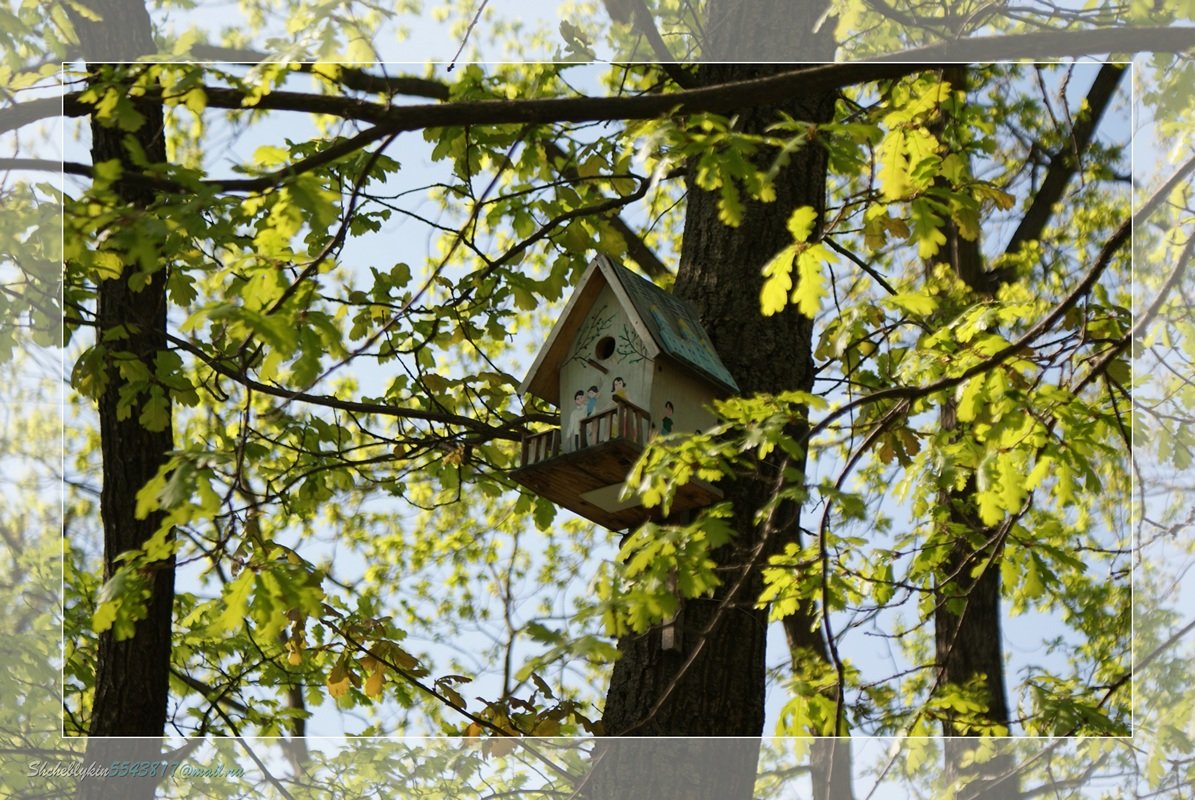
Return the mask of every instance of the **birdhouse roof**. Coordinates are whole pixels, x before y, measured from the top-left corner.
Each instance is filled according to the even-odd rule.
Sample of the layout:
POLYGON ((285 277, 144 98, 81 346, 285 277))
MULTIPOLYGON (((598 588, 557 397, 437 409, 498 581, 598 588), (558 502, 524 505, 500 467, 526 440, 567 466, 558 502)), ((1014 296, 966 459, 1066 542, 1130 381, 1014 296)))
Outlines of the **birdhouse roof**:
POLYGON ((718 356, 694 309, 687 303, 604 256, 597 256, 585 272, 520 388, 520 393, 531 393, 559 407, 559 370, 567 358, 572 340, 604 287, 609 286, 627 313, 632 325, 647 347, 649 357, 655 359, 661 355, 694 372, 718 387, 732 393, 739 392, 737 384, 718 356))

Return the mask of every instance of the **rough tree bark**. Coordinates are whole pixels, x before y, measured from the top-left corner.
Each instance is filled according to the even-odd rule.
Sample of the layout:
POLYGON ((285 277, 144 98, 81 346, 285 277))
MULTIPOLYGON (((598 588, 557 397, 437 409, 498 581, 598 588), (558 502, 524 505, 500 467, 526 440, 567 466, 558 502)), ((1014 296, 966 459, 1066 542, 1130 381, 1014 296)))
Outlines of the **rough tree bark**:
MULTIPOLYGON (((718 196, 690 184, 676 293, 696 307, 719 354, 745 394, 810 388, 812 383, 812 323, 793 308, 767 319, 759 313, 763 265, 792 240, 785 223, 797 206, 824 207, 827 166, 824 151, 813 145, 798 150, 777 178, 774 203, 747 201, 740 226, 730 228, 718 220, 718 196)), ((611 736, 759 737, 764 721, 766 611, 754 607, 761 586, 759 570, 755 570, 724 609, 723 596, 687 601, 679 618, 681 649, 663 650, 658 632, 623 638, 606 700, 604 726, 611 736)), ((591 796, 612 797, 632 779, 636 797, 751 798, 759 743, 752 737, 713 751, 707 743, 694 742, 689 756, 675 739, 662 754, 641 743, 637 761, 627 747, 620 749, 617 770, 625 781, 614 787, 596 779, 591 796)), ((833 56, 833 40, 812 31, 825 6, 821 3, 794 5, 778 0, 751 2, 715 2, 710 5, 705 56, 708 61, 731 61, 749 51, 763 61, 824 60, 833 56)), ((759 463, 756 474, 726 483, 721 487, 735 509, 736 540, 713 555, 724 571, 724 591, 748 565, 765 563, 768 555, 797 537, 799 508, 792 504, 782 507, 769 525, 758 525, 753 517, 774 490, 779 463, 759 463)), ((744 109, 735 123, 744 132, 761 133, 782 111, 801 121, 822 122, 832 118, 835 94, 783 98, 775 106, 744 109)), ((712 83, 757 77, 793 67, 709 62, 700 68, 698 81, 712 83)))
MULTIPOLYGON (((935 588, 935 625, 936 663, 940 673, 939 685, 965 686, 973 680, 984 680, 987 691, 987 711, 981 715, 986 722, 1007 727, 1011 720, 1006 693, 1000 615, 1001 611, 1000 542, 994 529, 981 525, 975 508, 975 481, 972 476, 961 490, 943 491, 944 522, 955 537, 942 569, 950 576, 935 588)), ((968 765, 975 748, 975 733, 959 726, 953 715, 943 719, 945 774, 947 781, 964 779, 967 785, 961 797, 994 800, 1019 797, 1016 779, 1005 777, 1012 766, 1012 756, 1006 753, 984 763, 968 765)), ((941 414, 943 430, 956 430, 952 404, 948 403, 941 414)))
MULTIPOLYGON (((812 800, 853 800, 852 758, 849 738, 843 737, 820 737, 814 741, 810 753, 812 800)), ((794 672, 804 670, 811 659, 829 667, 831 660, 828 644, 820 627, 816 625, 815 610, 805 600, 797 611, 782 620, 794 672)), ((837 699, 837 694, 831 694, 832 699, 837 699)))
MULTIPOLYGON (((136 624, 134 637, 118 642, 111 629, 100 636, 86 762, 108 763, 134 756, 157 759, 167 714, 173 599, 174 557, 155 563, 146 576, 150 588, 145 617, 136 624), (106 741, 103 737, 154 737, 145 743, 106 741)), ((117 410, 123 378, 110 364, 107 386, 98 402, 102 459, 101 515, 104 533, 104 579, 116 572, 119 554, 138 549, 160 528, 161 514, 136 519, 136 494, 167 460, 174 444, 171 426, 151 432, 140 421, 143 398, 139 398, 127 413, 117 410)), ((154 373, 155 355, 165 348, 166 304, 164 265, 138 290, 131 279, 135 270, 130 263, 121 276, 102 281, 97 289, 97 340, 114 352, 129 353, 154 373)), ((102 18, 94 22, 76 14, 73 19, 93 83, 110 80, 128 86, 132 68, 121 64, 156 51, 148 12, 142 0, 90 0, 86 5, 102 18)), ((93 164, 115 159, 133 169, 126 138, 131 136, 151 163, 166 162, 161 103, 136 101, 136 108, 145 120, 132 134, 94 119, 91 126, 93 164)), ((120 181, 113 188, 117 201, 127 209, 127 216, 114 238, 138 236, 138 215, 153 203, 153 194, 120 181)), ((153 797, 153 781, 128 781, 121 786, 125 798, 153 797)), ((81 798, 101 797, 105 790, 103 782, 84 782, 78 791, 81 798)))
MULTIPOLYGON (((976 679, 984 681, 987 689, 985 722, 1006 726, 1011 723, 1006 691, 1000 616, 1001 585, 1000 564, 1002 545, 996 529, 982 525, 977 512, 975 476, 969 476, 963 488, 944 487, 940 493, 941 524, 951 545, 942 567, 945 576, 935 588, 935 644, 939 686, 965 686, 976 679)), ((1009 755, 973 765, 974 733, 959 725, 954 715, 942 720, 946 780, 965 780, 964 798, 1012 798, 1018 795, 1016 780, 1002 780, 993 785, 991 781, 1007 772, 1012 763, 1009 755)), ((951 220, 943 230, 947 240, 938 258, 929 260, 927 275, 932 276, 934 263, 946 263, 974 293, 991 295, 1002 278, 986 270, 978 240, 967 240, 951 220)), ((947 400, 940 412, 942 429, 966 436, 965 427, 957 421, 953 401, 947 400)), ((944 69, 943 77, 955 91, 967 91, 967 67, 955 66, 944 69)), ((937 133, 942 135, 951 123, 944 118, 937 133)))
MULTIPOLYGON (((982 525, 976 511, 974 475, 960 488, 941 492, 942 522, 954 538, 942 570, 951 577, 937 585, 935 620, 936 663, 941 672, 939 683, 963 685, 976 678, 984 678, 988 688, 987 721, 1009 726, 1011 717, 1006 691, 1000 619, 1002 591, 999 565, 1002 547, 993 528, 982 525), (953 608, 949 603, 951 599, 963 601, 953 608), (978 576, 973 571, 986 564, 978 576)), ((1054 208, 1079 169, 1080 163, 1126 71, 1123 64, 1103 64, 1086 95, 1085 110, 1072 128, 1069 142, 1051 157, 1045 177, 1004 251, 1014 255, 1028 242, 1039 239, 1053 217, 1054 208)), ((947 782, 962 781, 962 800, 1013 800, 1022 794, 1011 754, 1003 754, 981 764, 973 764, 974 739, 966 736, 951 716, 943 720, 945 772, 947 782)), ((979 294, 994 294, 1010 276, 986 269, 978 241, 965 240, 953 224, 947 224, 944 259, 967 286, 979 294)), ((957 89, 967 90, 967 67, 955 66, 944 69, 944 78, 957 89)), ((959 430, 953 404, 946 403, 941 414, 943 430, 959 430)))

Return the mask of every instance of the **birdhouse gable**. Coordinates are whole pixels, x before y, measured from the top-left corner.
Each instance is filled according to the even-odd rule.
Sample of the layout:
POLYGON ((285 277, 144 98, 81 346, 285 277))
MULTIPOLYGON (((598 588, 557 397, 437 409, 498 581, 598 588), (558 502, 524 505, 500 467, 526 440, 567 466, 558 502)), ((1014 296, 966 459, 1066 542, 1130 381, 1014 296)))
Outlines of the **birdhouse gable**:
MULTIPOLYGON (((564 410, 572 399, 560 373, 570 363, 585 359, 599 368, 610 368, 603 363, 613 355, 621 356, 618 361, 640 356, 653 362, 662 355, 709 381, 722 393, 738 393, 737 385, 717 355, 696 314, 690 306, 641 277, 600 255, 590 264, 520 387, 520 392, 535 395, 564 410), (593 337, 594 330, 603 326, 604 335, 593 337)), ((646 393, 650 387, 642 383, 639 390, 646 393)))

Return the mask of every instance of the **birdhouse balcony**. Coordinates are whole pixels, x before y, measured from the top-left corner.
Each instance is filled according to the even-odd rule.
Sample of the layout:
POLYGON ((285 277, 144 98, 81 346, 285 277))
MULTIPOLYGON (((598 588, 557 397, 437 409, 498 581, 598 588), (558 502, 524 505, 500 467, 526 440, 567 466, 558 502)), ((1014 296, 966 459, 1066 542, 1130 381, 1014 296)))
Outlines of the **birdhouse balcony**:
MULTIPOLYGON (((522 444, 521 467, 511 472, 511 477, 537 494, 584 517, 613 530, 630 528, 658 515, 655 510, 643 507, 638 497, 623 499, 622 494, 627 476, 652 435, 652 416, 644 409, 616 395, 613 407, 582 418, 572 434, 555 429, 525 436, 522 444)), ((672 510, 681 511, 708 505, 722 496, 715 488, 698 480, 682 487, 674 500, 672 510)))
POLYGON ((577 432, 570 436, 562 436, 560 428, 524 436, 523 440, 521 466, 528 467, 561 455, 562 449, 566 452, 574 452, 620 439, 638 446, 641 451, 651 433, 651 417, 649 413, 624 398, 614 396, 614 407, 585 417, 580 421, 577 432))

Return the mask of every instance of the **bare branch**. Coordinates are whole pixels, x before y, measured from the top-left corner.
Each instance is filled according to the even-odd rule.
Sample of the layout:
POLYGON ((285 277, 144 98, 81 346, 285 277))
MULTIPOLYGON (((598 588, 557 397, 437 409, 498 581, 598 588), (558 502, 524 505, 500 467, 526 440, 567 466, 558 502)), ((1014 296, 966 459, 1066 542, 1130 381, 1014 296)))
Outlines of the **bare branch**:
POLYGON ((644 0, 629 0, 634 27, 648 42, 658 62, 658 66, 679 86, 684 89, 696 88, 698 83, 693 75, 685 70, 670 51, 663 39, 656 25, 653 17, 644 0))
MULTIPOLYGON (((957 59, 967 63, 997 60, 1076 57, 1112 53, 1155 52, 1183 52, 1195 46, 1195 28, 1156 27, 1106 28, 1081 31, 1047 32, 977 38, 905 51, 870 60, 796 68, 770 76, 665 94, 624 97, 585 97, 474 101, 433 105, 389 106, 348 98, 279 91, 264 95, 252 108, 322 113, 385 124, 388 133, 456 125, 541 124, 556 122, 588 122, 615 119, 648 119, 669 113, 727 112, 776 101, 776 97, 795 92, 812 93, 831 91, 862 82, 897 78, 957 59)), ((52 115, 49 109, 57 100, 27 102, 0 111, 0 132, 12 129, 14 118, 27 121, 52 115), (40 113, 29 113, 32 105, 39 104, 40 113)), ((209 106, 244 109, 244 95, 235 89, 208 89, 209 106)), ((62 114, 77 117, 90 111, 70 95, 63 98, 62 114)))
POLYGON ((461 55, 465 48, 469 38, 476 25, 488 4, 490 0, 481 0, 480 4, 468 25, 457 51, 452 58, 448 67, 448 71, 452 71, 455 66, 457 60, 461 55))
POLYGON ((425 421, 458 426, 474 432, 488 439, 518 440, 521 435, 520 426, 532 421, 555 423, 556 417, 540 414, 530 414, 504 421, 504 427, 497 427, 470 417, 427 410, 405 408, 376 403, 346 400, 332 396, 311 394, 263 383, 253 379, 243 372, 228 366, 215 357, 205 352, 188 341, 168 334, 166 339, 173 345, 195 356, 214 371, 251 389, 268 395, 330 408, 367 414, 425 421))
POLYGON ((1070 144, 1051 157, 1045 177, 1029 208, 1024 214, 1004 252, 1009 255, 1017 253, 1025 243, 1039 239, 1067 185, 1080 167, 1079 159, 1089 146, 1097 126, 1127 68, 1124 64, 1107 63, 1101 67, 1086 97, 1088 112, 1086 117, 1073 127, 1070 144))

